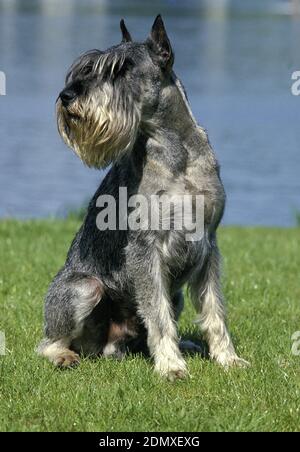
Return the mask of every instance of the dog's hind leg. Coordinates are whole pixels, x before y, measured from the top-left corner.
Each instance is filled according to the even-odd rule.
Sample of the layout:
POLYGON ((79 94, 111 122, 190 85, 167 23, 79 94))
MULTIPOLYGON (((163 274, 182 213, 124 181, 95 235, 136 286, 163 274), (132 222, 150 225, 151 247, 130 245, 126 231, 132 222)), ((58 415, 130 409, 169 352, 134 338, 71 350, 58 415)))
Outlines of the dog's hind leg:
POLYGON ((223 297, 220 282, 220 257, 217 245, 215 242, 205 267, 199 274, 195 273, 189 283, 193 302, 199 315, 198 320, 201 330, 208 344, 210 357, 214 359, 225 368, 232 366, 238 366, 243 367, 249 364, 237 356, 229 333, 226 324, 226 317, 223 297))
POLYGON ((70 348, 72 341, 79 337, 82 331, 85 319, 89 316, 101 299, 103 294, 103 287, 100 280, 92 276, 81 273, 73 273, 66 275, 60 272, 53 282, 46 297, 45 310, 45 338, 38 347, 37 352, 48 359, 57 366, 62 367, 69 367, 79 363, 79 356, 73 351, 70 348))

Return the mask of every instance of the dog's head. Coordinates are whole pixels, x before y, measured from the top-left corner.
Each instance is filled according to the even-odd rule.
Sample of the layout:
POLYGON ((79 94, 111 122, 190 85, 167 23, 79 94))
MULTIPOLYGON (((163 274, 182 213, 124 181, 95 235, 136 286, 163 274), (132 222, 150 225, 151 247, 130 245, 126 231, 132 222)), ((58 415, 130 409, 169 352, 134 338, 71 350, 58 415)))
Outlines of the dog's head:
POLYGON ((121 43, 105 51, 93 50, 81 55, 72 65, 67 75, 65 87, 60 94, 57 101, 57 111, 58 129, 66 144, 76 152, 86 165, 96 167, 105 167, 131 149, 134 143, 141 124, 149 118, 158 107, 161 89, 169 81, 173 63, 173 54, 169 40, 167 36, 161 16, 157 16, 148 39, 142 43, 133 42, 123 20, 120 24, 123 38, 121 43))

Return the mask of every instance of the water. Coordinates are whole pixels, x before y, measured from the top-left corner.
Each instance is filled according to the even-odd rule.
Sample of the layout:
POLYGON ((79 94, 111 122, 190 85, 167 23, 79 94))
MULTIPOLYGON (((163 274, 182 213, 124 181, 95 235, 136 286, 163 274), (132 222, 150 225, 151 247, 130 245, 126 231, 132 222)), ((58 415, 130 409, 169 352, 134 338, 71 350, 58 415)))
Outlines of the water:
POLYGON ((0 0, 0 70, 7 74, 7 95, 0 98, 0 215, 24 218, 64 214, 68 208, 79 206, 92 195, 103 175, 100 171, 85 168, 76 156, 65 147, 57 133, 54 110, 55 99, 62 86, 67 67, 80 52, 97 47, 103 49, 120 41, 119 18, 124 17, 133 36, 140 40, 146 37, 156 14, 162 12, 176 55, 175 70, 185 84, 196 119, 206 127, 222 167, 222 175, 228 195, 228 203, 224 222, 228 224, 254 225, 258 224, 287 226, 294 224, 294 209, 300 209, 300 132, 299 121, 300 97, 291 96, 291 73, 300 69, 300 19, 290 14, 290 3, 286 1, 234 0, 178 1, 64 0, 0 0))

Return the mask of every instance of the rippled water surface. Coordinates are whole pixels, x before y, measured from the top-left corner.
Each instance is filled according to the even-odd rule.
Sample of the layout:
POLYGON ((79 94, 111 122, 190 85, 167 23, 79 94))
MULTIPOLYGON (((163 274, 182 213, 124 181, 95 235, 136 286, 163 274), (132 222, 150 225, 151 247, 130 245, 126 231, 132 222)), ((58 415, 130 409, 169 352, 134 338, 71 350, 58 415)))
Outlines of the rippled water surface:
POLYGON ((156 13, 162 12, 176 55, 175 70, 185 84, 196 119, 206 128, 222 166, 222 175, 229 198, 224 223, 250 224, 291 225, 294 221, 294 209, 300 209, 300 113, 300 97, 291 96, 291 73, 300 69, 300 19, 293 15, 289 1, 232 0, 180 1, 63 0, 34 1, 28 0, 0 0, 0 70, 7 74, 7 96, 0 96, 0 216, 39 217, 64 214, 68 208, 78 206, 92 195, 102 177, 102 173, 84 167, 77 157, 65 147, 57 133, 54 111, 55 98, 62 87, 66 68, 79 53, 91 48, 103 49, 120 41, 118 24, 120 17, 125 17, 132 35, 139 40, 146 38, 156 13))

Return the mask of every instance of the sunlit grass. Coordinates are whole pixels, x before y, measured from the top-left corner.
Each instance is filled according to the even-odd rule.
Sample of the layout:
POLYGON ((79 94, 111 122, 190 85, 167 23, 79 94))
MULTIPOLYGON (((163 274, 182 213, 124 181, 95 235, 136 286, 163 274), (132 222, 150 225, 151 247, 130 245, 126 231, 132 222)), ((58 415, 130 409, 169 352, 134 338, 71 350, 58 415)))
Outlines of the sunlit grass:
MULTIPOLYGON (((224 261, 224 288, 228 302, 230 328, 239 354, 253 364, 249 370, 233 370, 226 373, 215 364, 195 357, 187 358, 191 379, 171 384, 162 380, 152 373, 152 363, 141 357, 129 357, 121 362, 110 360, 84 360, 78 369, 63 372, 56 370, 48 363, 35 355, 34 349, 42 334, 42 319, 43 297, 51 279, 63 263, 70 241, 79 225, 75 219, 27 222, 7 221, 0 222, 0 299, 1 307, 0 330, 6 333, 7 356, 0 356, 0 430, 18 430, 37 431, 42 430, 155 431, 285 430, 299 430, 300 372, 300 358, 291 354, 291 335, 300 328, 300 289, 299 280, 300 254, 299 250, 300 230, 222 228, 219 235, 224 261)), ((181 335, 195 334, 196 330, 192 322, 194 314, 188 299, 180 327, 181 335)))

